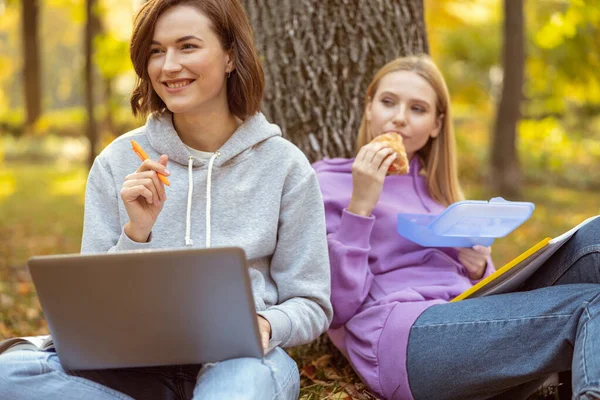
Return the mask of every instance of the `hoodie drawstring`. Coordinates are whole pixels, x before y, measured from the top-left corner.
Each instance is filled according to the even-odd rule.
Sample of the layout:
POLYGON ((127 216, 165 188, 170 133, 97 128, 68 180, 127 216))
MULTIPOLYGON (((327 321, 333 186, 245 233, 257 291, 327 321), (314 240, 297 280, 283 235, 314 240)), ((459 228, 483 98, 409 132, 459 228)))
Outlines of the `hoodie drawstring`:
POLYGON ((220 152, 215 152, 211 157, 209 162, 207 180, 207 185, 206 194, 207 198, 206 203, 206 248, 210 248, 211 240, 211 192, 212 174, 213 164, 215 159, 220 156, 220 152))
MULTIPOLYGON (((211 240, 211 198, 212 176, 213 165, 216 158, 220 156, 220 152, 216 152, 210 157, 207 177, 206 200, 206 213, 205 217, 206 221, 206 248, 210 248, 211 240)), ((185 245, 188 246, 194 245, 191 239, 191 210, 193 187, 193 165, 194 157, 189 155, 188 164, 188 187, 187 213, 186 218, 186 228, 185 245)))
POLYGON ((190 237, 191 227, 191 208, 193 188, 193 177, 192 170, 194 158, 193 156, 189 156, 188 161, 188 195, 187 204, 186 223, 185 246, 192 246, 193 242, 190 237))

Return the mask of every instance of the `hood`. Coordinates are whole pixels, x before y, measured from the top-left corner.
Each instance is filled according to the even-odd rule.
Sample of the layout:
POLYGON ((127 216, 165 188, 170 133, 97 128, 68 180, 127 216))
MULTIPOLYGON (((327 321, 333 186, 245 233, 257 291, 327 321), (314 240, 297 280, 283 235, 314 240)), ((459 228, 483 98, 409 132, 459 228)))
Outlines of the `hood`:
POLYGON ((159 115, 151 114, 146 122, 146 132, 150 145, 160 154, 167 154, 170 161, 186 166, 188 170, 188 189, 185 238, 185 246, 193 245, 191 238, 191 211, 193 199, 193 170, 208 163, 207 179, 205 193, 207 199, 205 216, 206 230, 206 247, 209 248, 211 244, 211 209, 212 175, 213 167, 218 167, 223 165, 251 147, 272 137, 282 135, 279 127, 268 122, 262 113, 258 113, 244 121, 221 148, 211 156, 210 160, 199 160, 192 156, 181 140, 173 125, 172 113, 168 112, 159 115))
MULTIPOLYGON (((215 167, 222 165, 246 150, 259 143, 274 136, 281 136, 281 131, 279 127, 268 122, 262 113, 257 113, 244 121, 222 147, 218 150, 219 156, 214 162, 215 167)), ((148 118, 146 125, 146 134, 151 145, 158 153, 169 155, 169 161, 175 162, 187 166, 190 154, 174 128, 172 120, 172 113, 166 112, 159 115, 151 114, 148 118)), ((199 167, 204 165, 208 161, 195 159, 193 162, 193 167, 199 167)))

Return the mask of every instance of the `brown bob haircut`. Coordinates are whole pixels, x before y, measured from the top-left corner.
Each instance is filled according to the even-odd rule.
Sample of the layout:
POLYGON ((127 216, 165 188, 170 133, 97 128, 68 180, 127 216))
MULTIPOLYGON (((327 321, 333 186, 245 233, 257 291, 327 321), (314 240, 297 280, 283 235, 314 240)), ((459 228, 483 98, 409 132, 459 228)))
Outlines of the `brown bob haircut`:
POLYGON ((166 105, 153 89, 147 70, 152 38, 157 20, 164 11, 175 6, 191 6, 196 8, 212 21, 212 29, 219 38, 224 50, 230 52, 235 67, 227 81, 227 94, 229 109, 237 117, 243 120, 259 111, 264 91, 264 74, 254 44, 253 32, 246 13, 239 0, 150 0, 140 8, 135 17, 130 47, 130 56, 138 78, 130 99, 133 114, 145 116, 151 113, 164 113, 167 109, 166 105))

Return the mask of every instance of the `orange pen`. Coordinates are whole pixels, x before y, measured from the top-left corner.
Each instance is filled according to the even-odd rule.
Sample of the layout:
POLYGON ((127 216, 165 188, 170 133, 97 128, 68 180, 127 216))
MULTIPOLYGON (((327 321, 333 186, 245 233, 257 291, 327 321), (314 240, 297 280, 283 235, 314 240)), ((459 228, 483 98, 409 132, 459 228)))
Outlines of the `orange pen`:
MULTIPOLYGON (((149 159, 149 157, 141 147, 135 140, 131 140, 132 148, 133 150, 142 161, 142 162, 148 159, 149 159)), ((170 186, 170 183, 165 175, 161 174, 162 173, 157 173, 159 180, 165 184, 165 185, 170 186)))

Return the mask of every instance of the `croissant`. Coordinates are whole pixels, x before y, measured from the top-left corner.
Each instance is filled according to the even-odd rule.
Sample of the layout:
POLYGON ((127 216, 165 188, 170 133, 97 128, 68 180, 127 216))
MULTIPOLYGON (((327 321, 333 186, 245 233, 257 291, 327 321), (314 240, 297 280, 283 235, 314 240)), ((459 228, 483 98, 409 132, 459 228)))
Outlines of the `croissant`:
POLYGON ((384 143, 396 152, 397 156, 390 166, 387 173, 388 175, 393 174, 401 175, 409 173, 409 164, 404 145, 402 136, 394 132, 388 132, 374 138, 370 143, 379 142, 384 143))

